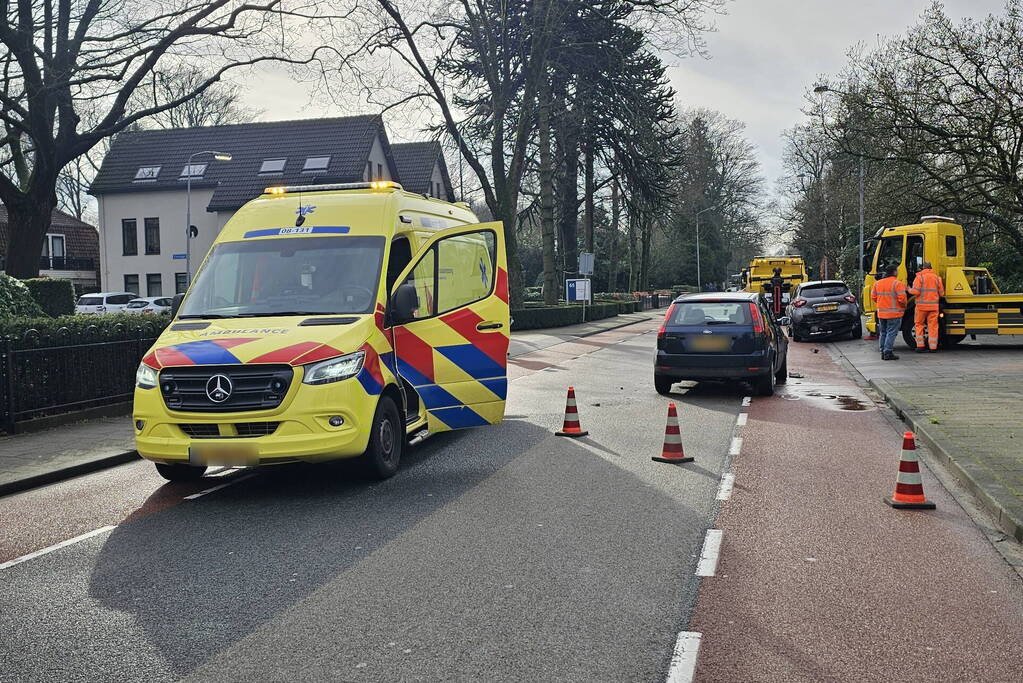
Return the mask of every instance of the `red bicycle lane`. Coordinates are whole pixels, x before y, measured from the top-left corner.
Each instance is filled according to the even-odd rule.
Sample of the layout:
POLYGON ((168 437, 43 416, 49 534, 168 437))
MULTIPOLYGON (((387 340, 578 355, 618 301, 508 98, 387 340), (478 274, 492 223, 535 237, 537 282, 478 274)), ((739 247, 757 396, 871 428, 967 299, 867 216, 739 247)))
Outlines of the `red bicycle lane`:
POLYGON ((1023 681, 1023 581, 990 544, 985 535, 924 466, 923 488, 937 511, 896 510, 882 503, 894 490, 902 438, 875 405, 820 347, 792 344, 789 367, 805 376, 779 388, 779 396, 753 399, 746 425, 739 429, 743 447, 733 462, 734 494, 722 504, 716 527, 724 532, 716 575, 703 579, 689 630, 702 633, 695 674, 698 681, 902 680, 1023 681))

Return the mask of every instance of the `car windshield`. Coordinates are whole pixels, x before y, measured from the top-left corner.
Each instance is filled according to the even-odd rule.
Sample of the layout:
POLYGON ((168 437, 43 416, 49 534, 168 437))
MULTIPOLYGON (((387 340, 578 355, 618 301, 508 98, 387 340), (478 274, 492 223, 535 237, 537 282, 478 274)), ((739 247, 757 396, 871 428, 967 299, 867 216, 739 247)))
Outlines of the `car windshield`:
POLYGON ((223 243, 216 245, 196 277, 183 302, 179 317, 186 318, 363 313, 369 312, 376 301, 384 237, 332 236, 328 237, 294 237, 223 243))
POLYGON ((675 304, 675 308, 672 318, 667 324, 683 326, 690 325, 739 324, 746 324, 750 323, 749 314, 749 302, 744 301, 732 302, 679 302, 675 304))
POLYGON ((801 296, 809 298, 840 296, 848 295, 849 291, 845 285, 835 284, 822 284, 820 285, 814 285, 803 287, 800 292, 801 296))

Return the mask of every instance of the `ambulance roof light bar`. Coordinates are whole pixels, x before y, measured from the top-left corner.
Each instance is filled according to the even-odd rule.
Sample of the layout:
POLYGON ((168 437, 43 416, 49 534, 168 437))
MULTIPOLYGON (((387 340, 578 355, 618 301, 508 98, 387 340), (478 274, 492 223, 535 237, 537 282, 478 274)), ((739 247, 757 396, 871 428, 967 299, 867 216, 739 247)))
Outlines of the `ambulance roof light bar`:
POLYGON ((281 195, 291 193, 299 193, 325 191, 370 189, 374 190, 391 189, 404 190, 399 183, 392 181, 371 181, 366 182, 320 184, 308 185, 276 186, 265 188, 264 193, 272 195, 281 195))

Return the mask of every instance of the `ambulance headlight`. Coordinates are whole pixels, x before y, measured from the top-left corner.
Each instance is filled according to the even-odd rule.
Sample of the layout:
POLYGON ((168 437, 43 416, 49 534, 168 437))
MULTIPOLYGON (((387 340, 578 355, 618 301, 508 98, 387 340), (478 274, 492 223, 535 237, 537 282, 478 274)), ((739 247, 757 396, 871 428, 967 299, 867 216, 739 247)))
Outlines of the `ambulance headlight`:
POLYGON ((158 378, 157 371, 144 363, 140 363, 136 375, 136 386, 139 388, 148 389, 155 388, 158 382, 158 378))
POLYGON ((331 383, 353 377, 361 371, 365 357, 365 352, 361 350, 350 354, 311 364, 304 366, 305 370, 303 383, 313 385, 331 383))

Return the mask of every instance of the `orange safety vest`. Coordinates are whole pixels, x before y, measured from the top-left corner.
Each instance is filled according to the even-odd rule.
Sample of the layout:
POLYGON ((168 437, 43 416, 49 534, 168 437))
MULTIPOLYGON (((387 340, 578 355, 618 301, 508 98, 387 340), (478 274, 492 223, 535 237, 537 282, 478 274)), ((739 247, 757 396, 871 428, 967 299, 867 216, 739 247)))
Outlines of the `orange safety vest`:
POLYGON ((877 313, 879 318, 890 319, 902 317, 905 311, 907 303, 906 285, 894 277, 885 277, 874 284, 871 294, 871 298, 877 305, 877 313))
POLYGON ((931 269, 920 270, 914 280, 913 287, 908 289, 909 293, 916 296, 916 309, 926 311, 937 311, 939 307, 939 299, 944 296, 944 290, 941 278, 931 269))

